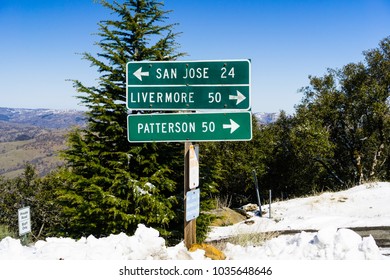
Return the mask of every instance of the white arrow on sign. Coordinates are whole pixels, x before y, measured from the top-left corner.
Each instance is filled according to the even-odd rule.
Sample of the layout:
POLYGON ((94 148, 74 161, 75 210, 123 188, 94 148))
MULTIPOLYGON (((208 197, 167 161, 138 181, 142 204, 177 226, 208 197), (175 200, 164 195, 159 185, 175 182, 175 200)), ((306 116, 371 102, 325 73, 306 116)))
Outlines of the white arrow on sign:
POLYGON ((229 100, 236 100, 236 105, 237 105, 242 102, 242 101, 246 99, 246 98, 242 93, 237 90, 236 89, 237 95, 229 95, 229 100))
POLYGON ((231 119, 230 120, 230 124, 223 124, 223 129, 229 129, 230 127, 230 133, 232 133, 240 127, 240 125, 239 125, 231 119))
POLYGON ((142 81, 142 77, 145 76, 149 76, 149 72, 142 72, 142 66, 134 72, 133 75, 139 79, 141 81, 142 81))

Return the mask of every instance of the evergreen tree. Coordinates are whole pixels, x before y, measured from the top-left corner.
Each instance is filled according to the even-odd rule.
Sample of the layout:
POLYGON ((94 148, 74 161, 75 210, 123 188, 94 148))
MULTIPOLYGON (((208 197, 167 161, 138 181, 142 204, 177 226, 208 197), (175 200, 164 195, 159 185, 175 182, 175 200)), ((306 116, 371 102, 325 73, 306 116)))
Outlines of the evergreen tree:
POLYGON ((300 90, 304 95, 302 102, 297 106, 295 115, 287 116, 282 113, 278 121, 262 130, 263 138, 270 148, 263 158, 267 167, 258 182, 272 189, 275 196, 297 196, 319 191, 344 189, 368 181, 389 179, 390 133, 390 104, 389 100, 390 78, 390 36, 381 41, 378 48, 364 52, 365 61, 357 63, 351 63, 339 69, 329 69, 327 73, 321 77, 309 76, 310 85, 300 90))
POLYGON ((377 179, 385 179, 388 174, 387 164, 389 153, 390 111, 389 107, 390 71, 390 37, 381 41, 378 48, 364 52, 365 62, 351 63, 338 70, 329 70, 327 74, 322 77, 310 77, 310 86, 303 89, 304 99, 297 112, 300 118, 305 118, 310 121, 314 120, 328 132, 329 141, 333 143, 333 157, 324 162, 329 175, 335 179, 335 187, 346 187, 377 179))
POLYGON ((201 174, 206 186, 210 188, 209 195, 217 195, 222 198, 230 200, 233 207, 239 207, 246 203, 255 202, 255 194, 252 174, 253 170, 262 173, 265 167, 262 160, 266 147, 262 145, 260 127, 253 115, 252 118, 252 141, 240 141, 203 143, 201 147, 203 151, 201 161, 202 163, 201 174))
POLYGON ((177 202, 176 192, 177 172, 183 173, 178 160, 181 151, 177 145, 159 144, 130 144, 127 140, 127 113, 144 113, 142 112, 128 112, 126 108, 126 63, 130 61, 153 60, 174 60, 183 54, 176 52, 177 46, 175 40, 178 34, 173 32, 174 24, 166 24, 168 11, 162 11, 163 4, 152 0, 144 0, 116 1, 112 3, 102 0, 101 4, 113 12, 113 19, 100 21, 98 35, 101 39, 96 44, 102 50, 95 56, 86 52, 82 56, 96 68, 100 75, 97 86, 87 86, 75 79, 74 86, 82 95, 78 96, 87 108, 87 128, 73 131, 69 137, 69 149, 64 152, 68 170, 63 173, 66 187, 59 191, 59 199, 64 207, 63 214, 67 221, 66 229, 57 229, 75 237, 91 234, 98 236, 121 232, 132 233, 140 222, 161 230, 161 234, 169 234, 171 222, 175 220, 176 215, 174 206, 177 202))

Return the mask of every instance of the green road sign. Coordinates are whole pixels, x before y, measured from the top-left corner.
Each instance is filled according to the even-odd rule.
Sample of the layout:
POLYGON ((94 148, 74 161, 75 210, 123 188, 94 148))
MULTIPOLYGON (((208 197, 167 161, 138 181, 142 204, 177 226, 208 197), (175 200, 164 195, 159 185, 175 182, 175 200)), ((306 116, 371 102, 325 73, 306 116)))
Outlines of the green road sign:
POLYGON ((153 61, 131 62, 127 62, 127 86, 163 85, 167 86, 178 85, 232 85, 236 84, 245 85, 250 85, 250 60, 231 60, 229 61, 153 61))
POLYGON ((129 142, 179 142, 192 141, 196 142, 209 141, 247 141, 252 139, 252 126, 251 111, 245 112, 211 113, 188 113, 166 114, 137 114, 128 116, 128 138, 129 142))
POLYGON ((249 86, 213 86, 203 87, 183 86, 168 88, 155 86, 153 87, 136 87, 128 88, 127 99, 128 108, 134 109, 157 110, 185 110, 208 109, 237 109, 248 110, 250 106, 249 90, 249 86))
POLYGON ((229 61, 167 61, 159 62, 152 61, 134 62, 129 62, 126 67, 127 101, 127 107, 130 109, 163 110, 227 109, 246 110, 250 108, 250 60, 231 60, 229 61))

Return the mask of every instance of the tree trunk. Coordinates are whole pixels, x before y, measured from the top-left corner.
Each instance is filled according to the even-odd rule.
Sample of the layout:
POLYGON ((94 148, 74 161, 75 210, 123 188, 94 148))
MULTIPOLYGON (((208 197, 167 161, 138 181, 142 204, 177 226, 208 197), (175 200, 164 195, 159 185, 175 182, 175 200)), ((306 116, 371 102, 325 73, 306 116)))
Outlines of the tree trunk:
POLYGON ((384 143, 381 143, 380 145, 374 154, 373 162, 372 162, 370 174, 370 178, 371 178, 375 177, 376 173, 376 167, 378 164, 378 159, 381 155, 384 148, 384 143))

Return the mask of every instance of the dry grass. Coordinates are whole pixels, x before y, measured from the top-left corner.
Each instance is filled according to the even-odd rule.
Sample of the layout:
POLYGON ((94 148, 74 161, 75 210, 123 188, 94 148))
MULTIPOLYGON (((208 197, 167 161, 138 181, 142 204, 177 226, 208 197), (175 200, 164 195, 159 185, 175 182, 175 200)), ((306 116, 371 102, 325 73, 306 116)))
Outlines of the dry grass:
POLYGON ((0 142, 0 175, 10 179, 17 177, 24 173, 25 163, 32 163, 36 168, 39 175, 44 175, 63 163, 61 159, 58 156, 58 152, 66 148, 65 144, 67 131, 63 130, 49 131, 42 130, 42 132, 33 139, 22 141, 0 142))
POLYGON ((276 237, 279 236, 279 232, 256 232, 254 233, 240 233, 225 239, 211 242, 212 246, 213 245, 220 250, 224 250, 226 248, 226 244, 229 243, 236 245, 239 245, 244 247, 247 246, 259 246, 263 245, 266 241, 276 237))
POLYGON ((221 197, 217 196, 219 197, 215 197, 215 209, 217 209, 230 208, 232 200, 232 197, 230 196, 221 197))

